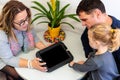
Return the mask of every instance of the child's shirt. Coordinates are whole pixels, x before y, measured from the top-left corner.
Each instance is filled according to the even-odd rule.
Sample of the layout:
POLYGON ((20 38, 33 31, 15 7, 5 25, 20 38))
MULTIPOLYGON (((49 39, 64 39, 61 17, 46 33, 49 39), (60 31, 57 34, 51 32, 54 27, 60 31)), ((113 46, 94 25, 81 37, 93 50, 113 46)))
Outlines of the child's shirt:
POLYGON ((118 72, 116 64, 112 54, 110 52, 106 52, 106 53, 99 55, 90 56, 90 58, 88 58, 84 64, 79 64, 75 63, 73 66, 73 69, 83 72, 90 72, 88 80, 112 80, 118 76, 119 75, 118 72))

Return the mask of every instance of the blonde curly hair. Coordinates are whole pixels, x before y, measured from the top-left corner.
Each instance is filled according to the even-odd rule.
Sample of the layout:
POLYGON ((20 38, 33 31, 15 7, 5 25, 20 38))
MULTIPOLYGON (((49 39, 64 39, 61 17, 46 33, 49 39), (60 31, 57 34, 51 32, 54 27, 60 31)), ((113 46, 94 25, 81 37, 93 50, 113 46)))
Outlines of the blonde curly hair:
POLYGON ((92 37, 96 40, 100 41, 104 44, 102 45, 108 45, 109 47, 109 51, 113 52, 113 51, 117 50, 120 46, 120 29, 116 28, 117 29, 112 29, 111 26, 103 23, 98 23, 100 24, 96 24, 92 26, 89 30, 90 31, 91 31, 93 36, 92 37))

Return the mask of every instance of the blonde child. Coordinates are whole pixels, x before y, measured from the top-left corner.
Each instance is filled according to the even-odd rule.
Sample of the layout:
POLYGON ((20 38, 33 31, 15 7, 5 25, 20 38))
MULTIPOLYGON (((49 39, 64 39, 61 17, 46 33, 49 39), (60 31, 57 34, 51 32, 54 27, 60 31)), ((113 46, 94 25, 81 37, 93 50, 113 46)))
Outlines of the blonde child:
POLYGON ((96 49, 96 52, 92 52, 89 56, 89 58, 84 62, 85 61, 74 62, 70 62, 69 66, 71 67, 75 70, 83 72, 88 72, 86 77, 83 79, 81 80, 112 80, 116 78, 118 76, 119 76, 117 67, 113 56, 111 52, 112 52, 118 49, 120 45, 120 29, 111 29, 111 26, 110 26, 106 24, 97 24, 93 26, 88 30, 88 34, 89 42, 90 46, 94 49, 96 49))

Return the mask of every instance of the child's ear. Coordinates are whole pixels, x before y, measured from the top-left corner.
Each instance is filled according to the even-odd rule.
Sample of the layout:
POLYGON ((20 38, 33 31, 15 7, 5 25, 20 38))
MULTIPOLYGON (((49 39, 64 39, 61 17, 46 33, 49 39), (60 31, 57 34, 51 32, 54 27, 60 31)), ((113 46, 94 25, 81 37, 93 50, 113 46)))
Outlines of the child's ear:
POLYGON ((100 45, 100 41, 96 40, 95 39, 95 44, 100 45))

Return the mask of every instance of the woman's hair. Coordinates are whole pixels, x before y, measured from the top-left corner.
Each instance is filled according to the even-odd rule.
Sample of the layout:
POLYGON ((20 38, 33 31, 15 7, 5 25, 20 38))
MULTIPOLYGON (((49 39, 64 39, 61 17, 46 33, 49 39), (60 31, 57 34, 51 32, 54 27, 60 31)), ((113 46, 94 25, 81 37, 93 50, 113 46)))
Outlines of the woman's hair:
POLYGON ((112 52, 116 50, 120 47, 120 29, 111 29, 111 26, 110 26, 106 24, 96 24, 94 25, 88 30, 92 32, 92 38, 94 38, 94 39, 102 42, 103 44, 101 45, 108 45, 109 52, 110 50, 112 52))
POLYGON ((105 13, 106 12, 105 7, 102 1, 100 0, 82 0, 79 4, 76 10, 76 14, 79 15, 79 12, 83 12, 83 11, 87 13, 88 14, 90 14, 94 9, 98 9, 103 13, 105 13))
MULTIPOLYGON (((14 27, 13 23, 13 19, 14 20, 16 15, 21 12, 21 11, 26 10, 28 15, 29 21, 29 26, 30 24, 31 18, 31 14, 30 9, 26 7, 23 3, 16 0, 10 0, 10 1, 6 3, 2 10, 2 12, 0 18, 0 29, 4 30, 8 36, 9 37, 15 37, 14 32, 13 34, 12 28, 14 27)), ((27 31, 30 29, 29 27, 27 31)))

